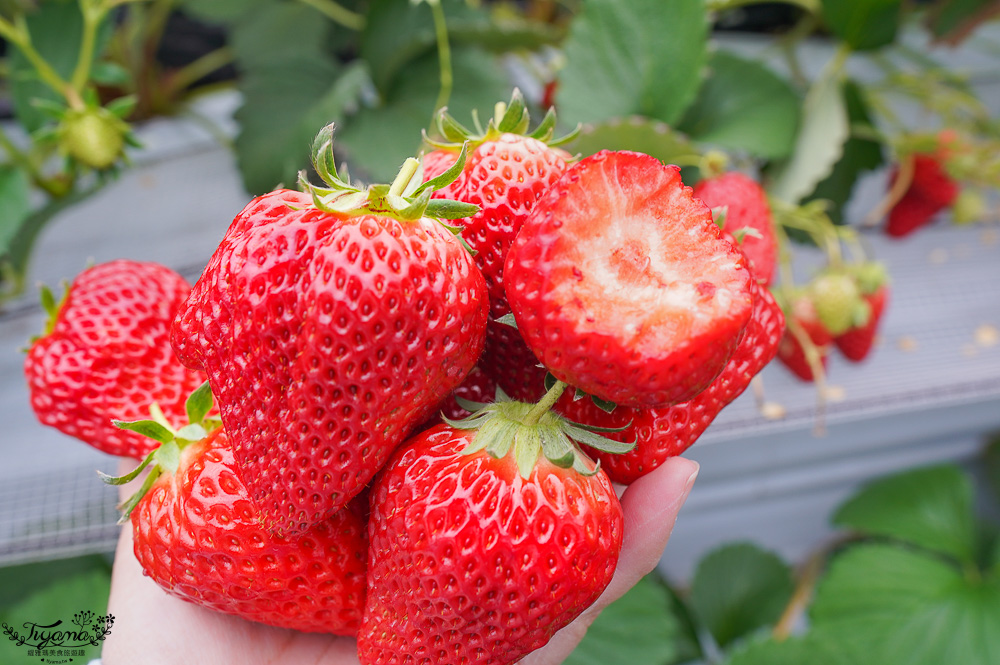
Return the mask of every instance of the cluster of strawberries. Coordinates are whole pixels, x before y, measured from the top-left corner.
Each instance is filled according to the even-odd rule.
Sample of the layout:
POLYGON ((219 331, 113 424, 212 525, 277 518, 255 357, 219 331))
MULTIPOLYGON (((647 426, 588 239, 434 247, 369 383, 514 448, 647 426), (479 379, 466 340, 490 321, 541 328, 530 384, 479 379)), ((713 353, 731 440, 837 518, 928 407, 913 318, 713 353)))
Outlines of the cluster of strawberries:
POLYGON ((552 141, 552 115, 529 135, 525 106, 518 94, 476 135, 443 114, 438 128, 443 140, 419 162, 408 159, 393 184, 357 188, 336 175, 329 127, 314 144, 314 166, 326 185, 276 191, 253 200, 235 219, 194 288, 161 266, 124 261, 95 266, 78 277, 60 305, 50 301, 53 322, 25 360, 34 409, 41 420, 108 452, 143 459, 136 471, 110 482, 124 483, 148 471, 141 490, 124 505, 133 527, 136 556, 151 579, 179 598, 255 621, 301 630, 357 636, 360 662, 479 663, 512 663, 543 644, 596 600, 615 572, 625 521, 612 482, 628 484, 687 448, 775 354, 785 326, 782 312, 765 287, 775 259, 739 243, 713 221, 712 210, 681 182, 679 170, 638 152, 602 152, 575 163, 552 141))
POLYGON ((788 324, 776 356, 796 376, 804 381, 814 381, 819 373, 827 368, 830 353, 835 346, 846 359, 852 362, 861 362, 867 358, 875 344, 890 292, 887 274, 882 265, 874 262, 865 262, 834 269, 828 269, 813 278, 809 285, 792 293, 785 305, 788 324))

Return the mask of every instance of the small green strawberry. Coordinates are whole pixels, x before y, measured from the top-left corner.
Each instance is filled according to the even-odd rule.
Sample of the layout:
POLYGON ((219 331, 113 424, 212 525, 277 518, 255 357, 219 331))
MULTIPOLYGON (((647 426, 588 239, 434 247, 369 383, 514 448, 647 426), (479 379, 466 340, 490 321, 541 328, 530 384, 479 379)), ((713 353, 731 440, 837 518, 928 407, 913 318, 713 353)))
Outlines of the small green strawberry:
POLYGON ((813 280, 809 288, 809 294, 814 304, 818 318, 830 334, 836 336, 846 331, 853 325, 858 304, 860 300, 860 293, 856 281, 847 273, 830 271, 822 274, 813 280))
POLYGON ((98 107, 87 107, 79 110, 73 109, 67 111, 61 121, 59 129, 60 145, 67 154, 81 163, 97 170, 109 169, 121 156, 129 129, 128 124, 107 109, 98 107))

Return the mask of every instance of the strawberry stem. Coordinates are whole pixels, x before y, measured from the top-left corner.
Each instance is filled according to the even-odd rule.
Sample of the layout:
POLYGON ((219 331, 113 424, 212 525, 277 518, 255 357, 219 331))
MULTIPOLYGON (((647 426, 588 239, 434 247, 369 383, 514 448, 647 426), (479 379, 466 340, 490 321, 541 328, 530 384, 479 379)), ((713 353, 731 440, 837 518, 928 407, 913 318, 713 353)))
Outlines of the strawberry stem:
POLYGON ((537 424, 544 414, 548 412, 560 398, 567 386, 564 382, 557 380, 555 383, 527 414, 522 423, 529 426, 537 424))

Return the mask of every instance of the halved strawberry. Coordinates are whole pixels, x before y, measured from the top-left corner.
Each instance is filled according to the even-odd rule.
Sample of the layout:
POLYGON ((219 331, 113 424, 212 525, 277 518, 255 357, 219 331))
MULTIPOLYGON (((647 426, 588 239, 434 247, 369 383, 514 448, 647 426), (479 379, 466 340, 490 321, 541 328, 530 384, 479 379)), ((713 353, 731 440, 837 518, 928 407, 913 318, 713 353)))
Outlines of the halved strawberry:
POLYGON ((660 408, 630 408, 619 406, 609 413, 600 408, 590 398, 575 399, 565 394, 555 409, 572 421, 594 427, 624 429, 606 434, 608 438, 624 442, 635 441, 637 445, 630 451, 618 455, 587 448, 588 452, 601 462, 601 467, 614 482, 628 484, 658 467, 669 458, 681 454, 694 443, 724 408, 743 393, 755 375, 774 358, 785 324, 781 310, 768 290, 754 283, 754 313, 741 341, 723 371, 710 386, 687 402, 660 408))
POLYGON ((743 253, 723 237, 708 208, 682 183, 678 169, 642 153, 601 151, 570 168, 546 193, 522 228, 508 256, 505 269, 507 295, 519 329, 530 349, 558 379, 603 399, 626 405, 661 406, 686 401, 709 385, 728 362, 752 313, 751 278, 743 253))

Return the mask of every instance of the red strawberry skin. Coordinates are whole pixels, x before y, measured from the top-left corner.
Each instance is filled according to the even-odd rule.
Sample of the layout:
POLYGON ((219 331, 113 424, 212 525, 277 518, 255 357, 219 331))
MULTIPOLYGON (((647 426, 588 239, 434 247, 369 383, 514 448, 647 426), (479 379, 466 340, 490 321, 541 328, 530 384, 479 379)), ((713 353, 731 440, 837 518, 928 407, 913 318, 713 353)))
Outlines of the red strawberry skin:
POLYGON ((131 514, 135 553, 145 573, 170 594, 190 602, 252 621, 300 631, 355 635, 360 625, 365 600, 367 536, 366 504, 360 499, 307 531, 291 537, 272 536, 258 521, 246 487, 240 480, 224 430, 218 429, 205 439, 188 445, 182 452, 180 466, 175 474, 162 474, 131 514))
MULTIPOLYGON (((818 319, 812 302, 807 298, 799 298, 794 302, 791 316, 817 347, 823 369, 827 367, 830 347, 834 338, 818 319)), ((814 373, 808 362, 803 347, 787 328, 777 350, 777 358, 796 376, 803 381, 810 382, 815 381, 814 373)))
MULTIPOLYGON (((504 285, 503 271, 507 254, 517 234, 538 200, 567 168, 568 153, 534 138, 510 133, 504 133, 482 142, 469 155, 462 175, 447 188, 435 192, 434 197, 457 199, 478 205, 482 209, 475 215, 456 222, 464 229, 462 236, 477 253, 475 259, 485 278, 490 294, 490 320, 481 367, 495 379, 507 381, 524 373, 524 367, 533 368, 538 362, 515 329, 495 321, 510 312, 504 285)), ((454 163, 456 153, 446 150, 435 150, 424 157, 425 180, 442 172, 454 163)))
POLYGON ((669 458, 680 455, 696 441, 722 409, 742 394, 753 378, 775 356, 784 328, 784 316, 768 290, 754 284, 754 311, 743 338, 724 369, 711 385, 688 402, 661 408, 630 408, 618 406, 610 413, 601 410, 589 398, 575 399, 564 397, 556 409, 572 421, 600 427, 628 427, 620 432, 605 434, 611 438, 622 441, 636 441, 636 446, 628 453, 614 454, 588 449, 589 453, 600 460, 601 467, 615 483, 628 484, 656 468, 669 458))
POLYGON ((444 665, 505 665, 546 644, 553 634, 593 603, 612 578, 622 542, 623 520, 620 504, 606 475, 602 471, 588 478, 541 460, 526 481, 520 476, 511 455, 498 461, 486 453, 460 454, 474 434, 441 425, 416 436, 400 449, 376 480, 371 495, 368 601, 359 640, 359 657, 363 665, 411 662, 444 665))
POLYGON ((870 306, 870 315, 866 324, 852 328, 835 338, 834 342, 843 355, 849 360, 855 362, 860 362, 866 359, 873 346, 881 319, 888 301, 889 289, 883 285, 878 288, 874 293, 863 296, 870 306))
MULTIPOLYGON (((903 196, 889 212, 885 233, 894 237, 904 237, 926 225, 940 212, 953 204, 959 193, 959 185, 946 172, 938 156, 934 154, 918 154, 913 156, 914 162, 913 181, 903 196)), ((898 170, 892 174, 890 184, 898 177, 898 170)))
POLYGON ((574 165, 549 190, 521 230, 507 258, 505 278, 508 298, 522 336, 530 349, 558 379, 598 397, 628 406, 662 406, 687 401, 704 389, 719 375, 735 348, 752 313, 751 278, 741 251, 722 236, 708 209, 681 181, 678 169, 641 153, 603 151, 574 165))
POLYGON ((777 242, 774 224, 766 194, 760 184, 745 174, 734 171, 711 178, 703 179, 694 186, 694 196, 703 200, 710 208, 727 207, 723 230, 731 235, 743 227, 755 230, 761 236, 746 235, 740 245, 747 257, 750 271, 762 285, 769 286, 772 280, 777 259, 777 242))
POLYGON ((24 369, 30 392, 32 408, 40 421, 105 452, 140 459, 158 444, 153 440, 113 426, 112 419, 131 421, 149 418, 149 405, 157 403, 171 422, 179 427, 188 421, 184 406, 187 396, 205 381, 205 374, 185 368, 171 351, 169 340, 170 323, 191 289, 181 276, 165 267, 152 263, 118 260, 91 267, 76 277, 59 312, 52 332, 34 342, 28 352, 24 369))
POLYGON ((486 287, 468 253, 447 229, 429 218, 406 223, 383 216, 341 216, 314 209, 306 194, 281 190, 256 199, 236 218, 175 322, 172 339, 181 361, 206 371, 233 446, 240 473, 268 529, 291 534, 329 517, 361 491, 394 450, 470 372, 481 352, 487 316, 486 287))

